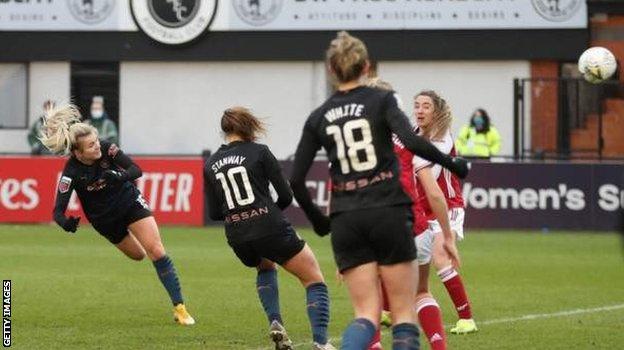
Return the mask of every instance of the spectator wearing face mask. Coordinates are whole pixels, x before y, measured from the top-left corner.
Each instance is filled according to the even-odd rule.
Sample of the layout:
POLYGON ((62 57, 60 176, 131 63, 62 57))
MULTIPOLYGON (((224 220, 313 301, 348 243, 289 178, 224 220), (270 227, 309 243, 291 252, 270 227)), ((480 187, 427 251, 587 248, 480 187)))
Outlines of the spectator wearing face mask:
POLYGON ((99 137, 102 140, 117 144, 119 143, 118 137, 118 133, 117 128, 114 122, 108 116, 104 108, 104 100, 102 96, 94 96, 92 100, 90 112, 90 117, 87 122, 92 125, 97 129, 99 137))
POLYGON ((477 157, 483 157, 488 158, 497 155, 500 151, 501 142, 500 135, 496 128, 492 125, 488 114, 484 109, 480 108, 473 113, 470 123, 462 128, 455 142, 457 150, 460 156, 477 157))

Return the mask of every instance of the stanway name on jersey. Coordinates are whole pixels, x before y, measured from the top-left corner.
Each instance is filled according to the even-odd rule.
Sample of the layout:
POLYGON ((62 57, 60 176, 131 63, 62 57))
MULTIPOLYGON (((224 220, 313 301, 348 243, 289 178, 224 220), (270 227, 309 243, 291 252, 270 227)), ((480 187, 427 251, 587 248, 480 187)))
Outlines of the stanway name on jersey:
POLYGON ((331 123, 341 118, 348 117, 361 117, 363 113, 364 109, 364 105, 360 104, 348 104, 339 107, 333 108, 327 111, 324 115, 327 121, 331 123))
POLYGON ((215 174, 216 173, 217 173, 220 169, 221 168, 226 165, 241 165, 246 159, 246 157, 242 156, 228 156, 217 161, 212 164, 211 168, 215 174))

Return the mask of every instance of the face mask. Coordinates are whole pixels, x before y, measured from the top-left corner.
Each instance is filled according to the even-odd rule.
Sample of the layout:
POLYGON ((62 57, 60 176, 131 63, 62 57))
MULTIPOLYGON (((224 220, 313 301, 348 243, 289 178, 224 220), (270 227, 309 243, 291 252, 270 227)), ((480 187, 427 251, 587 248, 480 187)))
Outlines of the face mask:
POLYGON ((483 128, 484 124, 484 120, 483 117, 479 116, 477 116, 473 118, 473 122, 475 126, 475 128, 479 130, 483 128))
POLYGON ((103 110, 91 110, 91 114, 92 118, 96 119, 100 119, 103 115, 103 110))

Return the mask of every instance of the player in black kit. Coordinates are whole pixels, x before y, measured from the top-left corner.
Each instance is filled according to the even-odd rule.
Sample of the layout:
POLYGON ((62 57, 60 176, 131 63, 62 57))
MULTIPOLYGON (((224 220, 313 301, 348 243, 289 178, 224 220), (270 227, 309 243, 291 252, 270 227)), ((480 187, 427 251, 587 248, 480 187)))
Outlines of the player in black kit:
POLYGON ((183 325, 193 325, 195 321, 186 310, 182 297, 180 285, 175 267, 164 249, 156 222, 146 202, 133 182, 142 175, 141 169, 114 144, 105 141, 99 142, 97 130, 91 125, 80 122, 80 114, 74 105, 65 105, 47 110, 40 140, 53 153, 70 155, 59 182, 54 211, 54 219, 66 232, 76 232, 81 217, 66 217, 65 213, 73 190, 75 190, 82 205, 84 212, 96 231, 97 231, 132 260, 142 260, 147 254, 156 269, 160 280, 167 291, 174 306, 174 320, 183 325))
POLYGON ((356 317, 344 332, 341 349, 356 350, 367 349, 379 323, 381 304, 381 297, 378 286, 380 275, 388 294, 393 320, 393 349, 419 349, 418 332, 413 315, 413 303, 416 292, 417 271, 412 263, 417 256, 412 234, 411 201, 401 188, 398 163, 393 151, 392 132, 396 134, 408 149, 421 157, 440 164, 463 177, 467 175, 468 165, 464 159, 453 159, 443 154, 427 141, 414 135, 406 115, 399 109, 395 93, 361 85, 361 78, 366 75, 370 66, 366 47, 363 42, 345 32, 340 32, 327 49, 327 66, 337 82, 337 92, 307 118, 295 156, 291 184, 295 197, 319 235, 325 235, 332 231, 331 241, 336 262, 348 287, 356 317), (331 164, 330 171, 332 184, 331 221, 313 203, 305 185, 305 177, 320 147, 325 149, 331 164))
POLYGON ((269 332, 277 350, 293 349, 292 341, 287 336, 280 313, 276 263, 297 277, 306 289, 307 309, 313 336, 313 350, 329 350, 336 349, 328 342, 327 331, 329 320, 329 296, 319 265, 311 249, 297 234, 281 211, 292 203, 292 195, 276 159, 267 146, 256 143, 257 135, 264 132, 264 126, 247 108, 234 107, 226 110, 220 120, 227 144, 220 147, 207 161, 204 168, 205 188, 208 199, 210 217, 214 220, 224 220, 225 232, 229 244, 242 263, 249 267, 257 268, 257 291, 270 325, 269 332), (268 185, 273 184, 278 196, 277 201, 273 202, 268 185))

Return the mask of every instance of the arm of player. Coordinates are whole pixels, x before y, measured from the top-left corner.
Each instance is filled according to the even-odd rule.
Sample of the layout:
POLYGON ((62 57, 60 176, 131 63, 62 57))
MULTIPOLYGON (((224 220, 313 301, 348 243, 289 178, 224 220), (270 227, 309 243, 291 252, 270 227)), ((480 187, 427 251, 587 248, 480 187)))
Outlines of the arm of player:
POLYGON ((264 153, 263 166, 269 180, 273 185, 277 193, 278 197, 276 203, 277 206, 282 210, 289 206, 293 200, 293 196, 290 188, 282 173, 280 165, 275 157, 267 147, 264 153))
POLYGON ((407 117, 399 107, 396 97, 392 94, 388 94, 386 102, 386 111, 385 118, 387 123, 390 128, 399 138, 404 145, 413 153, 434 163, 439 164, 453 172, 461 178, 465 178, 468 173, 468 163, 464 160, 460 158, 453 158, 443 153, 425 139, 412 133, 412 128, 407 117))
MULTIPOLYGON (((434 179, 438 179, 439 176, 442 171, 442 167, 438 164, 434 164, 418 156, 414 156, 412 160, 414 166, 415 172, 425 167, 431 166, 431 170, 434 179)), ((440 140, 432 140, 431 143, 443 153, 446 154, 450 154, 453 146, 453 142, 452 138, 449 133, 444 139, 440 140)))
POLYGON ((67 232, 76 232, 80 218, 71 216, 69 218, 65 216, 65 212, 69 203, 70 198, 73 191, 72 178, 68 176, 64 173, 59 181, 53 214, 54 221, 67 232))
POLYGON ((442 191, 436 181, 429 166, 421 169, 417 173, 418 180, 422 185, 425 191, 426 196, 430 206, 442 230, 444 238, 443 246, 450 258, 454 267, 459 267, 460 263, 459 255, 455 243, 455 238, 451 229, 448 214, 448 208, 445 197, 442 191))
POLYGON ((132 159, 123 152, 114 142, 108 149, 108 155, 112 158, 115 165, 117 165, 118 169, 109 169, 104 172, 103 177, 108 181, 116 181, 120 182, 129 181, 134 181, 142 176, 142 171, 139 166, 134 163, 132 159))
POLYGON ((322 236, 327 235, 330 229, 330 221, 328 216, 324 215, 318 207, 314 204, 305 184, 305 179, 315 157, 317 152, 321 146, 310 125, 307 122, 296 151, 290 183, 294 196, 308 219, 312 224, 316 233, 322 236))
POLYGON ((211 172, 209 174, 210 169, 204 168, 204 191, 206 196, 209 216, 212 220, 219 221, 223 221, 225 217, 221 209, 222 207, 223 199, 220 198, 215 189, 216 184, 212 178, 211 172))

